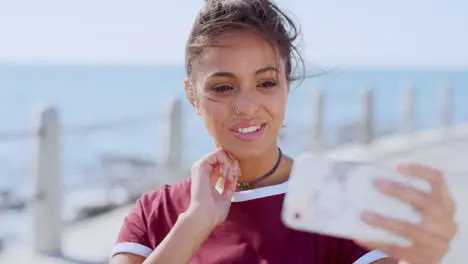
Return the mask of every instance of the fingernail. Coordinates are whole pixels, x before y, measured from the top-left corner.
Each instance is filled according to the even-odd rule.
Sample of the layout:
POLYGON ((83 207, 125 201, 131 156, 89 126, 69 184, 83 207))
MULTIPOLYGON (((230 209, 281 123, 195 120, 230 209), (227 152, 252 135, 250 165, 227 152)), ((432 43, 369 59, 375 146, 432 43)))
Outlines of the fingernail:
POLYGON ((237 176, 237 172, 235 168, 231 168, 231 176, 232 174, 231 180, 235 180, 235 179, 237 176))
POLYGON ((235 169, 231 168, 230 171, 230 180, 233 181, 235 177, 235 169))
POLYGON ((397 171, 403 171, 407 170, 407 169, 409 166, 409 164, 405 163, 399 163, 401 164, 397 164, 395 168, 397 171))
POLYGON ((377 217, 374 213, 368 212, 364 212, 362 215, 363 220, 368 222, 372 222, 376 220, 377 218, 377 217))
POLYGON ((392 183, 386 180, 380 179, 376 179, 375 182, 376 187, 379 189, 383 190, 387 190, 391 188, 392 187, 392 183))
POLYGON ((227 166, 223 166, 222 177, 225 179, 227 179, 228 175, 228 171, 229 172, 227 168, 225 167, 227 166))

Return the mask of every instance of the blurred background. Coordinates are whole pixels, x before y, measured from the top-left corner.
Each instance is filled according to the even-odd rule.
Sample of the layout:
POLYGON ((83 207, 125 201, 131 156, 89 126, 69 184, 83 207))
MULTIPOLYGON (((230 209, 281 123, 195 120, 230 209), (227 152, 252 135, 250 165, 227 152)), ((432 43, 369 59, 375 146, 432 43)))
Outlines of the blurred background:
MULTIPOLYGON (((62 200, 60 215, 64 229, 88 234, 80 224, 99 217, 101 228, 112 220, 116 227, 123 220, 110 214, 128 207, 142 193, 172 180, 166 168, 167 161, 177 159, 181 168, 187 168, 196 160, 212 149, 213 145, 201 121, 184 98, 184 46, 193 20, 203 1, 186 1, 182 4, 171 1, 139 1, 107 0, 57 1, 0 0, 0 259, 9 252, 26 248, 32 241, 32 208, 37 188, 37 146, 40 136, 38 128, 40 107, 49 106, 56 110, 60 127, 59 157, 62 200), (174 159, 173 147, 180 150, 174 159)), ((449 125, 467 124, 468 118, 468 2, 462 0, 430 1, 414 0, 375 1, 371 0, 346 1, 284 0, 279 2, 300 24, 302 32, 301 46, 308 65, 308 73, 325 73, 294 86, 290 96, 285 128, 281 136, 281 144, 287 153, 295 155, 313 146, 317 109, 313 99, 317 90, 323 91, 323 145, 328 149, 361 140, 363 123, 363 90, 372 88, 372 127, 375 138, 404 133, 406 109, 403 103, 409 87, 414 91, 414 109, 413 128, 418 131, 439 129, 444 111, 450 103, 449 125), (451 99, 442 102, 441 86, 451 88, 451 99)), ((70 262, 83 262, 86 257, 86 249, 75 248, 76 259, 70 262)), ((93 234, 103 240, 113 240, 115 235, 93 234)))

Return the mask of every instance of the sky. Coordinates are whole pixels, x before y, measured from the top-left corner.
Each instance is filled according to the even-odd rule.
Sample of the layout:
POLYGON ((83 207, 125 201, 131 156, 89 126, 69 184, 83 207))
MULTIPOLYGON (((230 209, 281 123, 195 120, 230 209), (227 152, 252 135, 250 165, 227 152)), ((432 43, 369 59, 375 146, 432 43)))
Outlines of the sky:
MULTIPOLYGON (((137 1, 123 0, 40 0, 0 0, 0 63, 81 64, 183 64, 184 47, 192 22, 203 0, 141 0, 137 1)), ((340 0, 278 0, 279 4, 299 23, 302 30, 302 48, 308 61, 320 65, 402 67, 468 67, 468 1, 464 0, 340 0)))

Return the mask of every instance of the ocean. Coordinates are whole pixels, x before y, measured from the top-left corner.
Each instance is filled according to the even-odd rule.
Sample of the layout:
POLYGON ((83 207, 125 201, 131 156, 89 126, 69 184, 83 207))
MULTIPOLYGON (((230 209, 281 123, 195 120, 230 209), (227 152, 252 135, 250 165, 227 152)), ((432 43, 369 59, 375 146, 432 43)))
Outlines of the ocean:
MULTIPOLYGON (((92 188, 106 184, 106 179, 101 170, 99 158, 107 153, 156 160, 162 159, 163 151, 161 112, 169 96, 184 97, 184 68, 175 66, 166 67, 134 66, 0 66, 0 205, 2 191, 9 190, 17 193, 28 189, 31 182, 30 169, 32 140, 30 136, 35 108, 44 104, 55 106, 59 112, 64 132, 62 139, 62 173, 66 190, 92 188), (87 133, 69 134, 68 130, 84 125, 102 125, 87 133)), ((402 95, 406 86, 413 85, 416 91, 415 105, 417 129, 426 129, 438 127, 438 88, 445 82, 450 82, 454 90, 454 108, 453 123, 468 122, 468 70, 386 69, 342 69, 328 70, 325 74, 307 79, 299 85, 293 85, 288 104, 282 147, 287 154, 295 155, 309 146, 312 136, 311 120, 313 115, 312 94, 315 89, 323 89, 325 93, 325 137, 328 145, 337 144, 346 132, 345 128, 353 126, 360 121, 361 95, 364 88, 375 87, 375 123, 378 134, 400 132, 402 116, 402 95)), ((187 166, 213 148, 213 144, 202 123, 186 100, 184 100, 184 162, 187 166)), ((4 211, 0 210, 0 241, 5 240, 10 244, 21 243, 29 236, 28 211, 4 211)), ((64 203, 65 208, 73 215, 73 206, 64 203)))
MULTIPOLYGON (((139 122, 107 127, 93 132, 74 135, 65 134, 63 138, 63 171, 66 185, 91 184, 96 181, 95 173, 91 173, 98 157, 104 153, 115 153, 152 159, 162 159, 161 136, 163 132, 160 120, 163 106, 169 96, 184 97, 184 68, 177 66, 0 66, 0 187, 11 188, 26 185, 29 175, 30 137, 20 135, 31 130, 34 109, 43 103, 56 106, 60 114, 61 122, 65 128, 76 126, 109 122, 137 118, 139 122), (16 134, 17 138, 6 137, 16 134)), ((454 89, 454 122, 468 121, 468 70, 388 69, 332 69, 319 76, 309 78, 299 84, 294 84, 289 98, 283 147, 290 154, 295 155, 310 144, 312 130, 311 123, 313 111, 312 100, 312 90, 319 88, 325 91, 325 112, 326 140, 330 145, 337 141, 338 132, 345 127, 359 122, 362 90, 367 87, 375 87, 375 115, 376 129, 381 133, 398 131, 401 126, 402 114, 401 99, 405 86, 412 85, 416 90, 416 125, 419 130, 438 126, 438 89, 443 82, 450 82, 454 89)), ((184 99, 184 164, 191 163, 212 149, 213 145, 200 119, 195 114, 188 102, 184 99)))

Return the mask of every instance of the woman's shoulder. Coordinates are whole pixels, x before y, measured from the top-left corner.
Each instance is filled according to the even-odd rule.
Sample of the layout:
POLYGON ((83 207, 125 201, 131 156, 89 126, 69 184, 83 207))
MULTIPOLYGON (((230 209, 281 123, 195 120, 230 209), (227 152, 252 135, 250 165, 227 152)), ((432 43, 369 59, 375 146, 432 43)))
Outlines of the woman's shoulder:
POLYGON ((190 199, 190 179, 185 179, 171 185, 165 184, 154 190, 141 195, 125 218, 119 234, 112 254, 123 253, 130 253, 142 256, 147 257, 166 235, 175 222, 179 214, 186 210, 190 199))
POLYGON ((186 178, 174 184, 164 184, 155 190, 144 193, 141 195, 137 202, 137 206, 140 206, 143 211, 148 215, 152 215, 158 211, 164 210, 166 209, 172 212, 177 211, 184 210, 186 206, 188 206, 190 199, 190 178, 186 178))

